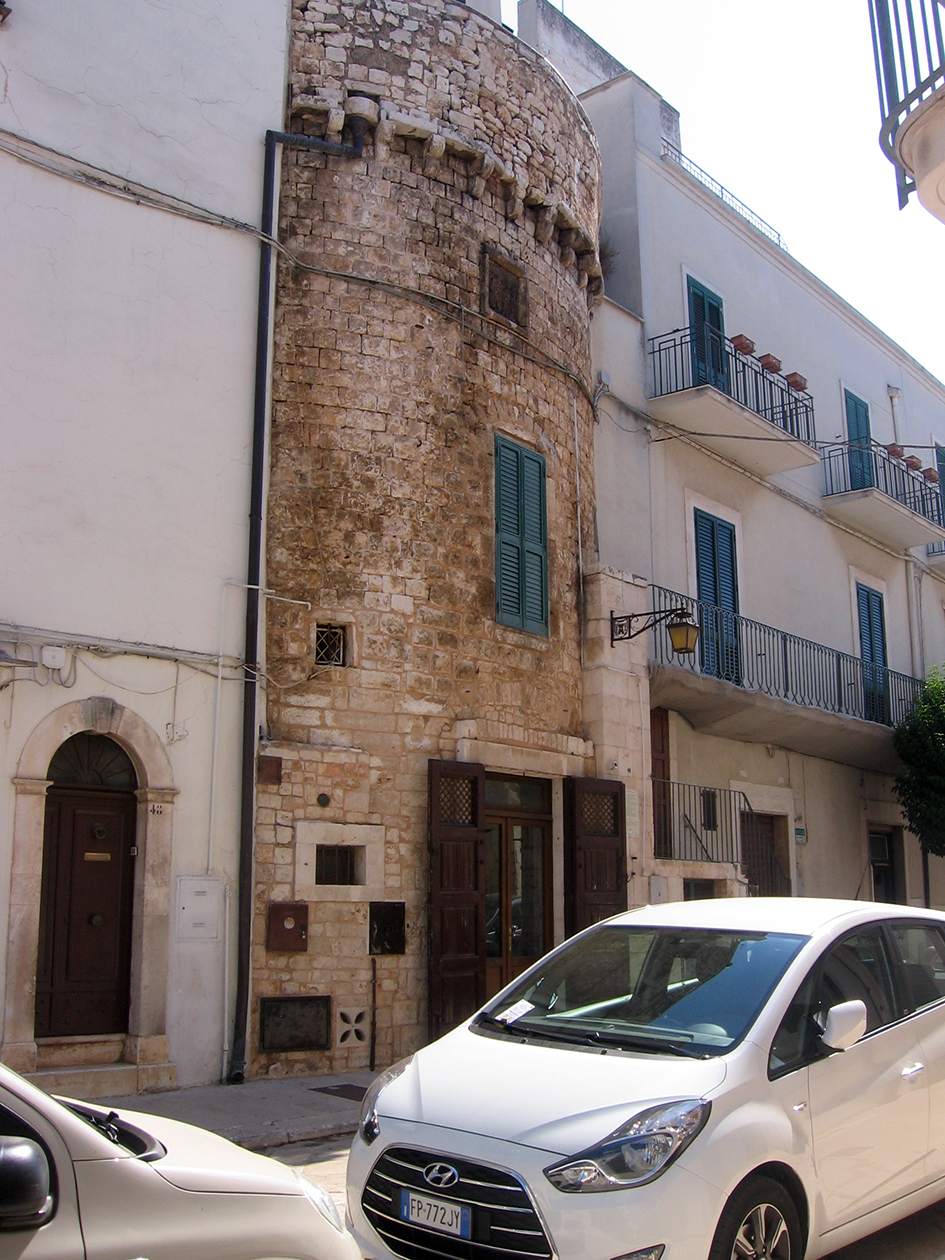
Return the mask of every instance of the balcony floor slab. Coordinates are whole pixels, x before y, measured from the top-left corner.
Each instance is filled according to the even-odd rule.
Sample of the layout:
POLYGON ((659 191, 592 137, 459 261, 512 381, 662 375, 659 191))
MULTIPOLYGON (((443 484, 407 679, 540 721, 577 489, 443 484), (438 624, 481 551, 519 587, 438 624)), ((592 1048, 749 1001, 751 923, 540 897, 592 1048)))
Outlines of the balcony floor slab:
POLYGON ((683 669, 650 662, 650 704, 679 712, 697 731, 751 743, 769 743, 788 750, 883 774, 897 774, 902 767, 894 747, 892 730, 879 724, 796 704, 683 669))
POLYGON ((882 542, 904 549, 945 540, 945 531, 916 512, 874 487, 825 496, 823 503, 826 515, 841 521, 882 542))
POLYGON ((649 406, 654 417, 693 435, 703 445, 753 473, 764 477, 817 464, 821 458, 817 450, 787 433, 713 386, 703 385, 649 399, 649 406))

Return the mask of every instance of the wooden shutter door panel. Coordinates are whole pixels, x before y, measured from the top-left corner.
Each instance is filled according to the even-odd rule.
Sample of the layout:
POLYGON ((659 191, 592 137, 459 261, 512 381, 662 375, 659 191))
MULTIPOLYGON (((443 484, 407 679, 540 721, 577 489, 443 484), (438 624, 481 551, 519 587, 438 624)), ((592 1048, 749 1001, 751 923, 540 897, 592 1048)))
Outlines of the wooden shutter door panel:
POLYGON ((624 784, 620 781, 568 778, 565 782, 565 810, 566 832, 565 855, 565 918, 567 935, 572 935, 590 925, 627 909, 626 813, 624 784))
POLYGON ((430 876, 429 897, 430 1036, 435 1039, 470 1016, 485 1000, 486 983, 485 944, 485 769, 479 764, 430 760, 428 764, 430 876))
POLYGON ((851 489, 863 489, 873 485, 872 465, 870 451, 871 439, 869 409, 867 404, 848 391, 845 391, 845 406, 847 423, 848 453, 851 489))
POLYGON ((523 448, 521 452, 522 485, 524 629, 533 633, 548 634, 548 593, 545 478, 545 464, 544 457, 523 448))

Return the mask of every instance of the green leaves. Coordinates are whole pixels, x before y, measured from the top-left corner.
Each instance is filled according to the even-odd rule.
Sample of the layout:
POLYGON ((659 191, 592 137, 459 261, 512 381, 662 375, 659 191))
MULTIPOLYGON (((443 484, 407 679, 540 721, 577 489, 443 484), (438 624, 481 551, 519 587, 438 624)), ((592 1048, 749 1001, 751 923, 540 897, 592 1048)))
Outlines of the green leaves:
POLYGON ((934 669, 930 673, 918 695, 913 713, 899 725, 894 735, 895 745, 904 766, 902 773, 895 779, 894 790, 909 827, 927 853, 945 857, 945 677, 940 670, 934 669))

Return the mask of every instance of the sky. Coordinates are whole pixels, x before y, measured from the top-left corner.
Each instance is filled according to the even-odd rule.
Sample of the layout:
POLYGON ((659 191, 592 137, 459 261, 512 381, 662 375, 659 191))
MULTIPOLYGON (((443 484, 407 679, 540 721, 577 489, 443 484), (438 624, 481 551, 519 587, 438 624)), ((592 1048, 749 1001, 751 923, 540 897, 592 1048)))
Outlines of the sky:
MULTIPOLYGON (((867 317, 937 377, 945 382, 945 341, 942 312, 945 301, 945 226, 921 207, 914 194, 905 210, 899 211, 894 169, 878 148, 880 119, 867 0, 645 0, 563 0, 565 14, 680 111, 682 151, 780 232, 792 255, 867 317)), ((504 22, 516 26, 515 0, 502 0, 504 22)))

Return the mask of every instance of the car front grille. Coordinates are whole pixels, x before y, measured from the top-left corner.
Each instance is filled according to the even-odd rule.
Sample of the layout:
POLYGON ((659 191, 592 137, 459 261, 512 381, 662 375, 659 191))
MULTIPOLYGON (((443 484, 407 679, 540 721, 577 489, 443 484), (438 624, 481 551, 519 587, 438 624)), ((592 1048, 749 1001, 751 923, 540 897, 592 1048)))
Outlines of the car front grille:
POLYGON ((391 1251, 405 1260, 504 1260, 552 1260, 553 1250, 522 1181, 510 1172, 444 1155, 403 1147, 393 1147, 386 1149, 373 1168, 362 1193, 362 1207, 369 1222, 391 1251), (427 1196, 472 1208, 470 1238, 466 1240, 400 1220, 400 1190, 409 1189, 427 1196), (460 1174, 457 1183, 448 1188, 433 1187, 424 1180, 423 1172, 430 1164, 446 1162, 460 1174))

